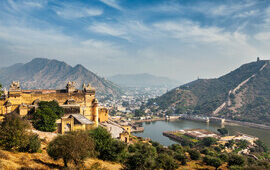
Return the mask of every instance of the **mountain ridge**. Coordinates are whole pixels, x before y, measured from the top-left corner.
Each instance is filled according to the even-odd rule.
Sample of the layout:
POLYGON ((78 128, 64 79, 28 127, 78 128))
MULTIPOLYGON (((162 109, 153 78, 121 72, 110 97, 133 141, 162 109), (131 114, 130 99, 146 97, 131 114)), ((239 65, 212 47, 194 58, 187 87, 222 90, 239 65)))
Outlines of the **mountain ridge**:
POLYGON ((270 114, 267 109, 270 109, 270 60, 257 60, 259 61, 245 64, 227 74, 223 75, 218 78, 208 79, 199 79, 178 87, 155 99, 150 100, 148 104, 149 107, 156 108, 156 110, 162 110, 168 113, 183 113, 200 115, 215 116, 238 120, 260 123, 270 124, 270 114), (153 105, 154 103, 158 105, 158 107, 153 105))
POLYGON ((107 95, 118 96, 121 94, 121 90, 119 86, 105 79, 98 76, 84 67, 80 63, 73 67, 62 61, 55 60, 51 60, 46 58, 36 58, 25 64, 18 63, 8 67, 0 68, 0 81, 4 87, 8 87, 12 81, 20 81, 22 88, 29 89, 60 89, 65 88, 66 83, 69 81, 76 81, 76 88, 81 88, 83 83, 91 83, 91 85, 97 89, 97 95, 107 95))
POLYGON ((152 75, 152 74, 145 73, 142 73, 138 74, 118 74, 107 78, 111 81, 124 87, 161 87, 172 88, 176 86, 177 85, 177 81, 166 77, 152 75))

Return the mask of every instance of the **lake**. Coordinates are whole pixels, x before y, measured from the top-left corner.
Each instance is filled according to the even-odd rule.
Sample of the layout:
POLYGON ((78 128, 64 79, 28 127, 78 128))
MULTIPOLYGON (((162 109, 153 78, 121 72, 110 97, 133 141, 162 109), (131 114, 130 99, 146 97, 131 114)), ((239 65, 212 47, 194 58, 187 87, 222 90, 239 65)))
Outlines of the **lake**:
MULTIPOLYGON (((173 121, 161 121, 147 122, 143 122, 142 125, 144 128, 144 132, 134 133, 132 133, 136 136, 141 137, 147 137, 162 144, 166 146, 176 143, 178 143, 162 135, 162 132, 166 131, 170 131, 184 129, 194 129, 198 128, 203 129, 207 129, 217 133, 217 129, 221 128, 221 124, 208 123, 186 120, 175 120, 173 121)), ((227 128, 229 131, 229 135, 233 135, 239 132, 258 137, 269 146, 270 146, 270 130, 250 127, 238 125, 224 125, 223 127, 227 128)))

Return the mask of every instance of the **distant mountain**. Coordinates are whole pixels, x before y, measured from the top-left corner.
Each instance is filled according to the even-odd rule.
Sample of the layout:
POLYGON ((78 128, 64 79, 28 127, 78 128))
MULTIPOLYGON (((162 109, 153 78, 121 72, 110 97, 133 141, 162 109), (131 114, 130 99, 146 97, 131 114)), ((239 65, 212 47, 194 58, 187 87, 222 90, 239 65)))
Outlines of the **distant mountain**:
POLYGON ((206 115, 224 117, 232 119, 268 124, 270 125, 270 61, 262 60, 257 62, 253 62, 243 65, 237 69, 221 77, 213 79, 199 79, 174 89, 159 97, 150 101, 147 106, 157 109, 165 111, 169 113, 184 113, 206 115))
POLYGON ((121 74, 110 77, 108 79, 117 84, 124 87, 161 87, 172 88, 176 86, 178 84, 177 81, 164 77, 155 76, 150 74, 145 73, 143 74, 121 74))
POLYGON ((43 58, 37 58, 25 64, 15 64, 9 67, 1 68, 0 71, 0 82, 7 88, 12 81, 20 81, 22 88, 27 89, 60 89, 65 88, 68 81, 75 81, 77 88, 81 88, 83 83, 91 83, 92 86, 95 87, 98 95, 111 95, 115 96, 120 95, 121 91, 119 87, 113 83, 98 76, 81 65, 79 64, 73 67, 63 62, 56 60, 51 60, 43 58))

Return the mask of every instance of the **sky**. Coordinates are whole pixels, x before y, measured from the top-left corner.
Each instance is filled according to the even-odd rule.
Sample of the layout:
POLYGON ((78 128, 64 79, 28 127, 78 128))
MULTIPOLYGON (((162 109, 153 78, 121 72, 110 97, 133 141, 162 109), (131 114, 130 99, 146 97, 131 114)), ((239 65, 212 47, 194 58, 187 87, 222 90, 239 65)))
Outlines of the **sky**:
POLYGON ((64 61, 73 66, 79 63, 101 76, 106 77, 117 74, 125 74, 148 73, 171 78, 183 83, 199 78, 214 78, 225 74, 248 62, 256 61, 257 56, 263 59, 270 59, 270 0, 264 0, 132 0, 22 0, 0 0, 0 67, 5 67, 17 63, 25 63, 30 61, 34 58, 46 58, 64 61))

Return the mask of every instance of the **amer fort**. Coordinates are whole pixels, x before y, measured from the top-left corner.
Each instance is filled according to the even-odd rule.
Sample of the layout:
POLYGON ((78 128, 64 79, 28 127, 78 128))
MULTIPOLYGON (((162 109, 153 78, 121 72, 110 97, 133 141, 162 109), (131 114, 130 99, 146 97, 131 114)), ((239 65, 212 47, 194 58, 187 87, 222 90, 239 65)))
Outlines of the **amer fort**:
POLYGON ((119 125, 113 125, 109 123, 109 112, 107 108, 101 107, 100 108, 99 103, 95 95, 95 90, 90 84, 86 85, 84 83, 81 90, 75 88, 75 82, 68 82, 65 89, 56 90, 46 89, 41 89, 27 90, 21 89, 19 82, 13 81, 10 86, 9 90, 4 90, 3 94, 0 99, 0 120, 3 119, 5 114, 16 113, 23 117, 27 115, 31 109, 35 109, 38 108, 38 103, 41 101, 56 101, 64 110, 65 115, 60 119, 56 121, 57 127, 56 133, 63 134, 70 131, 81 130, 88 130, 94 128, 98 126, 102 126, 106 128, 112 135, 114 137, 127 142, 129 141, 130 128, 126 126, 123 127, 119 125), (116 135, 114 131, 118 132, 116 135), (117 130, 113 130, 114 127, 117 130))

